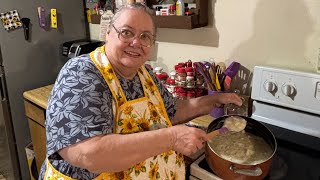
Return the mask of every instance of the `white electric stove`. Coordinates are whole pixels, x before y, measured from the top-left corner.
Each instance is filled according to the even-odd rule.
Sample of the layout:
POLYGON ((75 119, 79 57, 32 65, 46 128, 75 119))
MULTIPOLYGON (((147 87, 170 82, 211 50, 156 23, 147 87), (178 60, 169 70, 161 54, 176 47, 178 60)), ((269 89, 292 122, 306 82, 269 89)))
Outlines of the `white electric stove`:
MULTIPOLYGON (((256 66, 254 69, 252 84, 252 90, 251 97, 253 101, 252 108, 252 118, 266 125, 276 137, 278 147, 275 155, 268 176, 264 179, 279 180, 320 180, 320 74, 268 67, 256 66)), ((204 154, 192 164, 190 168, 190 179, 221 179, 213 173, 206 162, 204 154)))

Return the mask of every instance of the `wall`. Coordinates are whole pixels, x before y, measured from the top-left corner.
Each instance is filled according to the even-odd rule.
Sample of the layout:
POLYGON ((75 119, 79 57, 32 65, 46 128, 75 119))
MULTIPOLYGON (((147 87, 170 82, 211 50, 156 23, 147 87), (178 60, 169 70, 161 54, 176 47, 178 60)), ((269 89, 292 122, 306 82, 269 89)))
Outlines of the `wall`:
MULTIPOLYGON (((209 26, 192 30, 160 29, 152 64, 163 66, 165 70, 172 70, 175 63, 190 59, 194 61, 205 60, 213 58, 217 61, 225 61, 228 65, 231 61, 236 60, 251 70, 256 65, 267 65, 281 67, 289 67, 295 69, 310 71, 316 71, 317 67, 320 63, 318 59, 320 48, 320 0, 222 0, 210 0, 209 7, 210 12, 209 17, 209 26), (187 39, 181 43, 180 39, 187 39)), ((91 26, 91 34, 93 38, 97 38, 99 34, 98 26, 91 26)))

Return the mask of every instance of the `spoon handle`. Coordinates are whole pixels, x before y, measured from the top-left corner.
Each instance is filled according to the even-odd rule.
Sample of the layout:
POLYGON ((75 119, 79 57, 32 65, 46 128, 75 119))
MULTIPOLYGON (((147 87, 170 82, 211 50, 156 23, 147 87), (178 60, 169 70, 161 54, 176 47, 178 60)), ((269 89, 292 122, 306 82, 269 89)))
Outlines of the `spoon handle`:
POLYGON ((210 140, 217 135, 227 132, 229 130, 225 127, 220 127, 222 128, 213 131, 207 134, 210 140))

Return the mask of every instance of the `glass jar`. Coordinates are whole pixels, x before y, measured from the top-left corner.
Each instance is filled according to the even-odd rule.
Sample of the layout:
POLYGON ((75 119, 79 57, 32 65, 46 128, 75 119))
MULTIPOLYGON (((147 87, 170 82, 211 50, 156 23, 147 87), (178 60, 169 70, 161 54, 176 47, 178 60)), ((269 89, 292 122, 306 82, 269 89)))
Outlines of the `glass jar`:
POLYGON ((195 83, 194 78, 193 76, 187 76, 186 79, 186 87, 189 88, 194 88, 195 87, 195 83))
POLYGON ((186 81, 186 76, 187 76, 185 68, 179 68, 177 71, 177 77, 176 75, 177 79, 176 80, 180 82, 185 81, 186 81))
POLYGON ((176 15, 176 6, 174 5, 170 5, 169 10, 169 15, 176 15))

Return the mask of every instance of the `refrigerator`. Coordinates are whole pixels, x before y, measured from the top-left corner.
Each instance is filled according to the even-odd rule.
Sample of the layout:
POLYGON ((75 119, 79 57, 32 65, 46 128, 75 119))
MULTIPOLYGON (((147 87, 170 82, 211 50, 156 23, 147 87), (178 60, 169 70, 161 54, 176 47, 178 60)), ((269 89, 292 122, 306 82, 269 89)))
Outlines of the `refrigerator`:
POLYGON ((2 175, 7 179, 30 179, 28 165, 26 155, 25 148, 31 141, 28 123, 24 109, 23 92, 51 84, 53 84, 61 68, 67 60, 62 54, 62 44, 67 41, 90 38, 85 13, 85 0, 0 0, 0 13, 16 10, 20 18, 30 18, 29 36, 28 40, 25 39, 24 28, 22 27, 7 31, 4 27, 0 19, 0 120, 0 180, 2 175), (57 28, 52 28, 50 24, 50 15, 51 9, 56 9, 57 19, 57 28), (44 7, 45 26, 41 27, 39 22, 38 7, 44 7))

